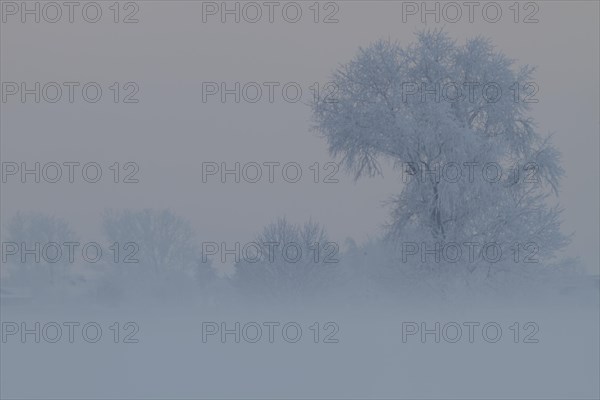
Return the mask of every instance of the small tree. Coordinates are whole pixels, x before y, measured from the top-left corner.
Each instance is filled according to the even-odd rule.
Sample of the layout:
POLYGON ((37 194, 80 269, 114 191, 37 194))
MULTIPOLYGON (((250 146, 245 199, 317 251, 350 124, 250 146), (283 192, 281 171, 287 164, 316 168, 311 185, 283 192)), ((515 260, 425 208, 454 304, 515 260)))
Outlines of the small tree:
POLYGON ((116 243, 122 247, 127 244, 134 245, 128 253, 132 261, 137 260, 142 267, 154 272, 180 270, 189 270, 196 266, 198 252, 197 247, 193 240, 194 234, 189 222, 177 216, 169 210, 154 210, 147 209, 140 211, 125 210, 121 211, 106 210, 103 216, 103 226, 106 237, 112 243, 116 243))
MULTIPOLYGON (((405 48, 391 41, 379 41, 360 51, 356 58, 338 69, 331 78, 337 90, 335 98, 323 97, 313 104, 316 130, 326 138, 331 155, 341 157, 345 166, 354 173, 356 178, 381 174, 381 160, 391 160, 404 177, 401 194, 392 200, 393 210, 389 230, 390 237, 396 240, 432 243, 496 243, 506 248, 515 243, 534 243, 539 246, 538 257, 548 259, 569 241, 560 233, 559 208, 547 205, 548 196, 558 194, 558 184, 563 171, 559 164, 559 151, 535 130, 535 124, 528 114, 532 90, 536 89, 531 80, 534 69, 528 66, 514 70, 512 60, 496 50, 488 40, 478 37, 459 46, 441 30, 418 33, 416 43, 405 48), (483 176, 488 165, 502 168, 500 177, 495 173, 492 180, 483 176), (452 165, 452 178, 441 176, 440 170, 452 165), (457 166, 463 176, 455 182, 457 166), (473 168, 480 172, 472 179, 473 168)), ((468 269, 472 271, 476 268, 471 264, 468 269)))
POLYGON ((254 241, 257 246, 257 251, 235 265, 235 273, 233 277, 233 283, 243 294, 258 298, 277 301, 295 301, 321 293, 330 288, 333 282, 333 271, 338 260, 338 249, 337 244, 330 242, 324 228, 317 223, 311 221, 301 225, 289 223, 285 218, 279 218, 274 222, 267 225, 254 241))
POLYGON ((103 226, 106 237, 112 246, 119 246, 121 256, 115 266, 117 270, 107 276, 102 290, 117 291, 126 289, 115 289, 120 285, 130 288, 145 282, 141 287, 152 288, 153 293, 160 293, 170 297, 185 293, 184 288, 194 291, 205 289, 217 276, 210 264, 200 264, 200 252, 195 239, 195 234, 189 222, 168 210, 156 210, 146 209, 141 211, 124 210, 120 211, 106 210, 103 216, 103 226))
POLYGON ((56 289, 66 282, 69 277, 69 268, 70 262, 68 252, 65 247, 65 242, 77 242, 77 237, 64 219, 39 213, 24 213, 18 212, 5 224, 5 234, 3 238, 3 247, 14 246, 19 247, 18 254, 10 256, 6 255, 7 265, 11 267, 6 275, 8 280, 18 286, 30 288, 34 292, 46 291, 50 289, 56 289), (36 255, 24 252, 37 249, 40 262, 36 262, 36 255), (42 250, 45 246, 48 249, 44 255, 42 250), (21 259, 21 253, 25 253, 25 260, 21 259))

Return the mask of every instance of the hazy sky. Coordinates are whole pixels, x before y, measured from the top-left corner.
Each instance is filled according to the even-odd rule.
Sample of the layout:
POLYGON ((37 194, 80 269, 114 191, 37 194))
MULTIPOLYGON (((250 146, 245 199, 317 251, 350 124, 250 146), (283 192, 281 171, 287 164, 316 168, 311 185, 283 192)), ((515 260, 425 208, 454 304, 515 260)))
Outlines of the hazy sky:
MULTIPOLYGON (((535 79, 540 89, 532 113, 541 132, 552 132, 566 171, 559 202, 565 207, 563 230, 575 234, 567 255, 581 257, 590 271, 599 272, 599 206, 599 3, 595 1, 537 1, 538 10, 522 7, 516 24, 510 2, 501 2, 503 14, 496 24, 485 21, 478 7, 471 24, 465 11, 459 22, 422 23, 418 14, 403 20, 402 1, 336 1, 337 7, 321 2, 320 21, 334 11, 339 23, 314 23, 313 2, 300 2, 303 14, 298 23, 285 22, 281 10, 286 1, 274 10, 275 23, 269 23, 266 14, 257 23, 220 22, 219 15, 209 15, 204 23, 202 1, 139 1, 135 24, 113 23, 112 2, 100 2, 103 18, 94 24, 83 21, 80 8, 74 11, 75 23, 68 23, 66 14, 56 23, 22 21, 4 9, 1 27, 1 82, 36 82, 98 82, 104 91, 101 100, 92 104, 82 100, 81 86, 75 89, 75 102, 68 103, 66 88, 59 102, 34 104, 32 95, 24 105, 14 95, 1 105, 1 161, 100 163, 104 174, 99 184, 89 184, 77 175, 75 184, 61 183, 20 184, 13 178, 2 185, 1 210, 3 220, 18 210, 47 212, 67 218, 75 229, 89 240, 99 240, 99 213, 106 208, 169 208, 191 220, 202 241, 247 241, 268 222, 283 214, 296 223, 311 218, 325 225, 333 239, 341 241, 350 236, 359 242, 378 234, 390 211, 380 203, 402 190, 398 174, 388 169, 384 177, 353 182, 352 177, 340 171, 336 175, 340 183, 314 183, 311 167, 316 161, 325 175, 324 164, 330 161, 325 141, 309 130, 311 84, 325 85, 332 70, 354 57, 359 47, 383 37, 409 44, 420 29, 441 27, 458 41, 477 35, 488 36, 509 58, 538 67, 535 79), (270 162, 301 164, 303 176, 299 183, 287 183, 276 168, 275 183, 268 183, 265 175, 259 183, 221 183, 215 176, 202 183, 202 163, 270 162), (221 103, 217 95, 204 104, 202 97, 202 82, 280 82, 273 104, 268 101, 266 90, 258 103, 221 103), (137 184, 112 183, 112 163, 137 162, 137 184), (120 82, 120 99, 133 90, 126 82, 136 82, 138 104, 113 103, 112 83, 120 82), (280 88, 287 82, 297 82, 303 89, 301 102, 284 102, 280 88), (522 23, 523 19, 534 11, 539 23, 522 23)), ((120 9, 121 20, 135 8, 120 9)), ((55 11, 46 9, 50 19, 55 11)))

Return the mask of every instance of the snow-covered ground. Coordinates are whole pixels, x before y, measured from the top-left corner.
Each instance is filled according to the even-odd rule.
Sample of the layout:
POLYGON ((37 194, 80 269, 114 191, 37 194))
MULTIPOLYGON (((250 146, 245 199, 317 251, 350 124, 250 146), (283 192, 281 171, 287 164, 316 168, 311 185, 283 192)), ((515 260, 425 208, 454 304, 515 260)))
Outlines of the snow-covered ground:
POLYGON ((1 398, 60 398, 64 399, 109 398, 442 398, 480 399, 493 398, 598 399, 600 370, 598 277, 587 278, 568 285, 558 294, 541 299, 532 294, 521 298, 485 300, 465 297, 461 301, 399 304, 386 301, 363 303, 327 303, 308 306, 268 307, 251 304, 136 306, 123 304, 111 307, 83 303, 69 306, 31 303, 2 304, 3 325, 1 398), (40 322, 39 344, 32 332, 21 338, 22 321, 30 331, 40 322), (61 325, 62 337, 56 340, 56 325, 61 325), (97 335, 96 326, 101 326, 102 334, 94 344, 97 335), (421 337, 422 327, 433 331, 421 337), (72 329, 73 344, 69 342, 69 325, 72 329), (221 328, 231 330, 222 338, 221 328), (85 338, 81 330, 86 323, 87 330, 85 338), (236 321, 240 324, 236 343, 236 321), (436 321, 440 324, 436 343, 436 321), (9 335, 16 325, 20 331, 9 335))

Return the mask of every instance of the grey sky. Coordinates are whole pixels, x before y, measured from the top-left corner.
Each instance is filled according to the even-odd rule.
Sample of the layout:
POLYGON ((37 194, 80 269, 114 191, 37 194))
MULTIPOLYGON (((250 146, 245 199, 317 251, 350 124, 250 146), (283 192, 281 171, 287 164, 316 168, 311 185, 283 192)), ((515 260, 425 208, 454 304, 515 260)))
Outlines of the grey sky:
MULTIPOLYGON (((134 161, 139 165, 139 184, 114 184, 107 178, 98 183, 18 184, 14 179, 2 185, 2 219, 18 210, 47 212, 66 217, 77 231, 91 240, 99 238, 99 213, 105 208, 169 208, 191 220, 202 241, 248 241, 264 224, 284 214, 294 221, 315 220, 325 225, 335 241, 351 237, 359 241, 378 234, 389 213, 380 203, 401 190, 398 174, 388 169, 384 177, 354 183, 351 176, 338 172, 339 183, 312 183, 311 164, 330 162, 325 142, 310 131, 310 109, 302 103, 310 100, 312 83, 325 84, 332 69, 354 57, 359 47, 383 37, 410 43, 419 29, 442 27, 459 41, 478 34, 490 37, 498 48, 521 64, 537 65, 538 102, 531 111, 542 132, 554 132, 566 172, 559 201, 565 207, 563 231, 576 233, 567 255, 581 256, 589 271, 599 273, 599 61, 598 1, 538 1, 537 23, 514 23, 508 2, 502 2, 504 15, 498 23, 488 23, 476 12, 474 24, 464 16, 458 23, 421 23, 416 15, 402 22, 402 2, 338 2, 337 24, 314 23, 309 1, 302 4, 304 15, 297 24, 286 23, 276 11, 276 23, 220 23, 217 16, 202 22, 202 2, 139 1, 138 24, 113 23, 108 2, 102 2, 103 19, 97 24, 86 23, 76 14, 76 23, 22 23, 12 15, 1 26, 1 80, 19 82, 99 82, 104 90, 102 101, 89 105, 78 96, 73 104, 62 100, 55 104, 11 101, 2 104, 1 161, 59 161, 100 162, 106 175, 112 163, 134 161), (298 162, 304 175, 300 183, 287 183, 277 174, 275 183, 269 185, 264 177, 259 183, 222 184, 214 177, 202 183, 202 161, 228 162, 298 162), (303 90, 302 101, 293 104, 283 101, 279 89, 273 104, 263 100, 257 103, 223 104, 215 97, 203 104, 201 89, 203 82, 298 82, 303 90), (139 85, 138 104, 113 104, 109 85, 133 81, 139 85)), ((521 9, 520 20, 530 11, 521 9)), ((320 19, 331 10, 321 10, 320 19)))

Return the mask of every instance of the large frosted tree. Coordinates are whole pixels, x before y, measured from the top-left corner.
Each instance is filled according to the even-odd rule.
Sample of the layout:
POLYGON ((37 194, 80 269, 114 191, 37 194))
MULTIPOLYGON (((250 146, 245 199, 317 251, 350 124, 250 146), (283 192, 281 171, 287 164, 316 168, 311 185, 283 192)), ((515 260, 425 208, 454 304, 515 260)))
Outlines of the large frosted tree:
MULTIPOLYGON (((327 140, 331 154, 342 159, 343 164, 358 177, 382 174, 382 161, 390 159, 403 176, 401 193, 394 198, 389 233, 392 238, 401 241, 498 243, 506 248, 514 243, 534 245, 537 260, 550 257, 568 241, 560 232, 560 210, 549 203, 558 192, 558 184, 563 171, 559 163, 559 153, 546 137, 539 134, 529 114, 530 104, 535 101, 537 87, 532 78, 533 68, 528 66, 516 68, 513 61, 495 49, 487 39, 476 37, 459 45, 441 30, 418 32, 416 43, 406 47, 388 40, 382 40, 360 50, 354 59, 338 68, 331 77, 336 91, 321 97, 312 106, 317 129, 327 140)), ((515 256, 511 252, 503 258, 515 256)), ((469 265, 471 272, 477 266, 469 265)))

